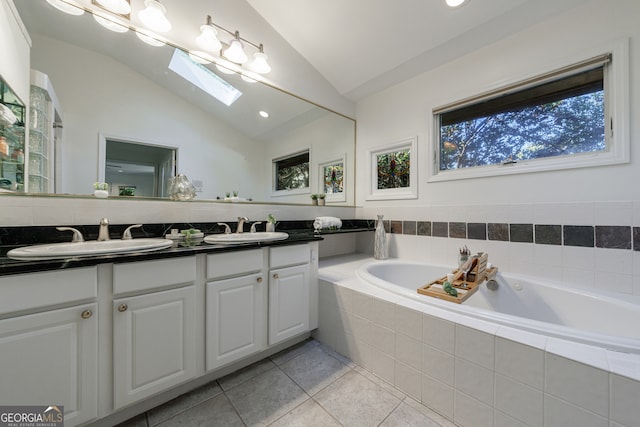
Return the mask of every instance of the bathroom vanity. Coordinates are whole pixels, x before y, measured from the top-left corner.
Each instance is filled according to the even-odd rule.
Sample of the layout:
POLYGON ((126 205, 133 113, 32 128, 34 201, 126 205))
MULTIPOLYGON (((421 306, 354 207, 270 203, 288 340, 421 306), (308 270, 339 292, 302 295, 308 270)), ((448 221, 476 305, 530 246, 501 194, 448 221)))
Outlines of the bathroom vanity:
MULTIPOLYGON (((317 285, 318 239, 312 237, 268 245, 250 245, 229 248, 201 247, 195 250, 157 252, 152 254, 94 257, 57 269, 22 273, 0 276, 0 394, 4 404, 39 404, 64 405, 65 425, 73 426, 107 418, 107 424, 120 421, 306 338, 317 325, 317 285)), ((60 268, 58 264, 48 263, 51 268, 60 268)))

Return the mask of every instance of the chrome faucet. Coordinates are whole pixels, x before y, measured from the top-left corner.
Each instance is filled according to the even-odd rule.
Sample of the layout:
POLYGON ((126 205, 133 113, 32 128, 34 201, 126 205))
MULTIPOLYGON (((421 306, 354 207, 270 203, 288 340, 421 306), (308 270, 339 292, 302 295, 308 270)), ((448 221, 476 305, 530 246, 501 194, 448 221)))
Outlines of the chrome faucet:
POLYGON ((99 231, 97 241, 105 241, 110 240, 109 233, 109 222, 107 218, 103 218, 100 220, 99 227, 99 231))
POLYGON ((249 219, 246 217, 238 217, 238 223, 236 233, 241 233, 243 232, 244 224, 249 219))

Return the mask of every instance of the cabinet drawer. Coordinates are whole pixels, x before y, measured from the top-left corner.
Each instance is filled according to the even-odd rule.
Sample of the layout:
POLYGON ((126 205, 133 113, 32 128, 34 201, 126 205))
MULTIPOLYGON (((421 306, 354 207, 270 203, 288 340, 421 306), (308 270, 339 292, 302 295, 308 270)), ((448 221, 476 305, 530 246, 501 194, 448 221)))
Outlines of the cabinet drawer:
POLYGON ((310 250, 309 245, 306 244, 302 245, 297 245, 280 247, 270 248, 270 268, 276 268, 286 266, 308 263, 310 262, 310 250))
POLYGON ((195 257, 183 257, 131 263, 115 264, 113 268, 113 276, 114 294, 142 291, 174 285, 190 283, 194 282, 196 278, 196 266, 195 257))
POLYGON ((7 276, 0 277, 0 315, 15 312, 95 298, 97 294, 97 266, 59 271, 32 273, 7 276))
POLYGON ((207 256, 207 278, 212 279, 225 277, 229 277, 261 271, 263 267, 263 249, 253 249, 255 250, 238 251, 216 254, 211 254, 207 256))

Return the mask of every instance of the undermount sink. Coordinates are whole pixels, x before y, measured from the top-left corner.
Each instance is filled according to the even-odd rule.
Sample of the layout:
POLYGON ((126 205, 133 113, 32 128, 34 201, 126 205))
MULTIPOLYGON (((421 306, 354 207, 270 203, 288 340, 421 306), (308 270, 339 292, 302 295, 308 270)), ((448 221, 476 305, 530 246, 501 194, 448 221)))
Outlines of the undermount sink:
POLYGON ((215 234, 204 237, 204 242, 211 244, 220 244, 224 245, 248 243, 265 242, 288 239, 288 234, 283 232, 255 232, 251 233, 242 233, 220 234, 215 234))
POLYGON ((19 260, 52 259, 85 256, 117 254, 135 252, 142 252, 153 251, 167 248, 172 246, 172 240, 153 238, 138 238, 140 239, 120 240, 92 241, 59 243, 36 245, 23 247, 10 250, 7 254, 8 257, 19 260))

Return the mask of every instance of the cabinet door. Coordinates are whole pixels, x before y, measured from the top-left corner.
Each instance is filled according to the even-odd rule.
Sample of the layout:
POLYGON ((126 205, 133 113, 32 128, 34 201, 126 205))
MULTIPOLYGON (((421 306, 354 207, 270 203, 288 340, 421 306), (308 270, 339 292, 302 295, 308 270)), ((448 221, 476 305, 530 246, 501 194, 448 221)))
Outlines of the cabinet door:
POLYGON ((79 306, 0 320, 0 401, 4 405, 64 405, 64 425, 71 426, 86 422, 97 417, 97 327, 96 304, 84 304, 79 306))
POLYGON ((195 285, 187 287, 139 296, 114 300, 113 339, 114 363, 114 404, 116 409, 144 398, 195 377, 196 373, 195 298, 195 285))
POLYGON ((224 280, 214 281, 207 284, 207 299, 206 316, 207 320, 206 357, 206 369, 210 370, 257 352, 265 348, 266 302, 266 289, 261 273, 224 280))
POLYGON ((309 330, 309 265, 305 264, 300 266, 271 270, 269 281, 269 346, 309 330))

